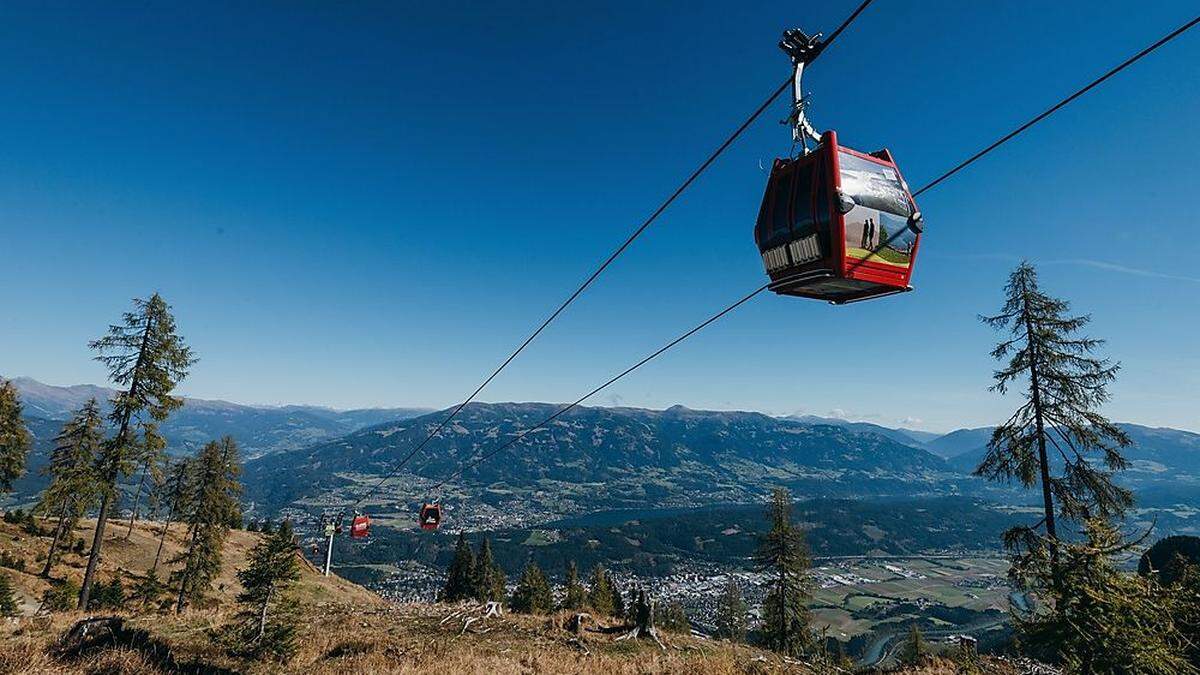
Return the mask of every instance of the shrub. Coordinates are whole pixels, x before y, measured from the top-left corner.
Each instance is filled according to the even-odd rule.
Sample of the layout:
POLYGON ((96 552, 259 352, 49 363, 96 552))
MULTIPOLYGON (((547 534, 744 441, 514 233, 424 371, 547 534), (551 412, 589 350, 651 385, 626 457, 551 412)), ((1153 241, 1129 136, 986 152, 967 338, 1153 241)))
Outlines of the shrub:
POLYGON ((79 586, 72 579, 55 583, 42 594, 41 605, 43 609, 53 612, 71 611, 76 605, 79 592, 79 586))

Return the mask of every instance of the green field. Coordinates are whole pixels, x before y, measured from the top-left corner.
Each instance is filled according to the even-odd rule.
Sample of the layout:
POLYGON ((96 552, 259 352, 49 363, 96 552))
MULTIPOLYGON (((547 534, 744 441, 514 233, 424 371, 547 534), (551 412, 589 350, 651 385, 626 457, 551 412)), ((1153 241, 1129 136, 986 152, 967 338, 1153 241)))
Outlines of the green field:
POLYGON ((947 559, 925 558, 899 560, 887 558, 839 561, 835 564, 818 565, 814 570, 825 586, 814 591, 814 622, 818 627, 828 626, 830 635, 844 640, 896 623, 906 624, 922 618, 936 628, 952 629, 958 624, 944 618, 930 618, 925 607, 942 606, 949 613, 960 613, 965 624, 978 619, 973 613, 991 610, 1007 611, 1009 590, 1005 582, 1009 562, 1001 558, 980 557, 947 559), (834 576, 853 581, 847 584, 832 582, 834 576), (902 570, 903 574, 889 569, 884 565, 902 570))

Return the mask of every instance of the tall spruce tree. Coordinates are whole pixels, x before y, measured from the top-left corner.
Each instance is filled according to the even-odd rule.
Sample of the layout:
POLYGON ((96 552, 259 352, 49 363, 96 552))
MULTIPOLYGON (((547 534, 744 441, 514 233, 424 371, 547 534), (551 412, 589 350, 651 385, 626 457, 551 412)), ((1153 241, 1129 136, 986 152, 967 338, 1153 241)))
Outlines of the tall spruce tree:
POLYGON ((571 610, 581 610, 587 603, 586 591, 579 580, 577 564, 573 560, 568 563, 564 596, 561 608, 571 610))
POLYGON ((1026 487, 1041 486, 1044 519, 1037 525, 1016 527, 1005 534, 1005 543, 1019 550, 1047 545, 1052 559, 1058 554, 1058 516, 1076 520, 1119 517, 1132 503, 1132 493, 1114 483, 1113 473, 1129 466, 1120 449, 1131 444, 1125 433, 1096 410, 1109 398, 1107 388, 1119 372, 1119 365, 1094 355, 1105 342, 1077 334, 1091 321, 1089 316, 1069 316, 1070 303, 1041 292, 1035 267, 1024 261, 1011 273, 1005 288, 1006 301, 1000 313, 980 319, 990 326, 1009 335, 991 353, 1004 366, 995 372, 993 390, 1005 395, 1012 387, 1020 387, 1024 401, 1006 422, 994 430, 986 455, 974 473, 992 480, 1017 480, 1026 487), (1045 538, 1038 536, 1037 527, 1044 526, 1045 538))
POLYGON ((108 333, 88 345, 97 352, 96 358, 108 368, 110 381, 122 389, 113 399, 110 420, 116 429, 115 435, 106 442, 97 466, 97 478, 101 489, 100 506, 92 545, 79 596, 79 608, 87 608, 103 544, 105 531, 113 500, 117 498, 116 481, 128 473, 130 458, 134 451, 136 425, 143 421, 162 421, 183 404, 183 400, 172 395, 175 386, 184 378, 196 360, 176 330, 175 320, 165 300, 155 292, 148 300, 135 299, 133 309, 123 315, 121 323, 110 326, 108 333))
POLYGON ((716 626, 716 634, 720 637, 738 642, 744 641, 747 630, 747 608, 742 589, 735 579, 731 577, 726 584, 717 603, 716 626))
POLYGON ((471 599, 473 595, 473 583, 475 572, 475 560, 473 551, 463 532, 459 532, 454 555, 448 571, 446 584, 441 595, 442 601, 450 603, 471 599))
POLYGON ((615 592, 605 568, 598 563, 593 569, 589 582, 587 598, 587 603, 597 614, 609 616, 613 615, 615 607, 613 598, 615 592))
POLYGON ((203 599, 211 587, 212 582, 220 571, 224 541, 234 519, 240 512, 238 500, 240 489, 238 478, 240 467, 236 442, 228 435, 220 441, 213 441, 204 446, 192 464, 193 476, 190 481, 192 492, 188 500, 189 509, 184 519, 189 527, 188 547, 172 560, 184 565, 170 576, 177 585, 176 613, 182 612, 189 603, 203 599))
POLYGON ((236 634, 239 651, 254 658, 271 657, 279 661, 285 660, 295 652, 298 622, 294 600, 288 593, 300 574, 291 522, 285 520, 277 530, 261 539, 251 552, 247 568, 238 572, 238 577, 244 589, 237 597, 240 609, 236 617, 236 634))
POLYGON ((503 601, 505 597, 506 576, 503 570, 495 561, 489 539, 485 538, 481 542, 479 552, 475 560, 473 572, 473 597, 482 602, 503 601))
POLYGON ((51 482, 41 495, 35 510, 47 517, 55 517, 57 521, 41 575, 49 578, 61 545, 69 540, 79 519, 93 506, 99 496, 96 487, 95 464, 104 440, 103 422, 97 400, 89 399, 63 427, 55 439, 55 446, 48 463, 40 473, 51 475, 51 482))
POLYGON ((754 557, 759 571, 768 574, 769 589, 763 604, 763 618, 761 631, 765 645, 770 649, 789 656, 797 656, 811 650, 814 642, 809 628, 809 611, 807 605, 810 598, 809 559, 803 533, 792 521, 792 500, 787 490, 779 488, 773 492, 768 513, 772 528, 762 539, 754 557))
POLYGON ((11 492, 13 483, 24 474, 27 456, 32 444, 32 437, 22 420, 22 407, 16 387, 11 381, 0 379, 0 494, 11 492))
POLYGON ((156 571, 159 564, 168 532, 173 521, 176 516, 189 511, 189 505, 188 501, 192 496, 192 488, 190 482, 192 475, 191 466, 187 458, 180 458, 168 467, 163 485, 163 492, 162 499, 168 506, 168 510, 151 570, 156 571))
POLYGON ((126 539, 130 539, 139 510, 142 494, 148 487, 151 491, 151 501, 153 501, 153 488, 163 483, 163 465, 166 460, 165 448, 167 444, 165 439, 160 435, 156 424, 150 422, 139 424, 140 436, 139 441, 136 446, 134 460, 142 469, 139 481, 136 489, 127 532, 126 539))
POLYGON ((525 567, 517 585, 510 603, 511 609, 516 612, 535 614, 546 614, 553 610, 554 605, 551 589, 547 579, 538 565, 531 560, 525 567))

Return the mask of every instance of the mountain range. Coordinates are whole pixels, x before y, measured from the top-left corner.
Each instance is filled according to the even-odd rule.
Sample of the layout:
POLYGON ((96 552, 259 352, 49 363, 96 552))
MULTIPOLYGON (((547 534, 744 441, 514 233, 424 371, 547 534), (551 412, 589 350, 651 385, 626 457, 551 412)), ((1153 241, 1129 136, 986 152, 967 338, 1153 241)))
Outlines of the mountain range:
MULTIPOLYGON (((984 453, 991 427, 960 429, 944 435, 813 416, 780 418, 752 412, 702 411, 676 406, 663 411, 621 407, 578 407, 493 458, 494 449, 553 414, 560 406, 544 403, 471 403, 372 498, 376 507, 386 504, 407 512, 419 499, 444 496, 448 505, 470 499, 486 505, 477 516, 511 525, 529 519, 650 505, 663 508, 757 501, 772 486, 784 484, 803 496, 851 497, 982 494, 999 488, 968 476, 984 453), (452 479, 435 496, 426 493, 444 479, 452 479)), ((246 461, 244 477, 246 499, 264 512, 359 497, 417 447, 449 413, 405 408, 342 411, 312 406, 256 406, 190 398, 162 427, 174 454, 187 454, 208 440, 229 434, 240 442, 246 461)), ((1122 424, 1134 443, 1126 452, 1133 466, 1122 478, 1161 503, 1190 502, 1200 486, 1200 433, 1122 424)), ((28 475, 17 484, 17 498, 31 498, 45 482, 35 472, 46 459, 62 420, 89 397, 107 400, 114 391, 92 385, 57 387, 17 377, 28 424, 37 440, 28 475)))
MULTIPOLYGON (((238 439, 245 457, 250 458, 272 453, 298 449, 347 434, 364 427, 414 416, 429 411, 421 408, 385 408, 342 410, 316 406, 260 406, 184 397, 184 407, 174 413, 162 424, 161 431, 168 441, 168 453, 189 454, 208 441, 229 434, 238 439)), ((94 398, 106 407, 116 390, 91 384, 66 386, 48 385, 27 377, 12 378, 20 395, 26 417, 59 422, 66 420, 88 400, 94 398)))

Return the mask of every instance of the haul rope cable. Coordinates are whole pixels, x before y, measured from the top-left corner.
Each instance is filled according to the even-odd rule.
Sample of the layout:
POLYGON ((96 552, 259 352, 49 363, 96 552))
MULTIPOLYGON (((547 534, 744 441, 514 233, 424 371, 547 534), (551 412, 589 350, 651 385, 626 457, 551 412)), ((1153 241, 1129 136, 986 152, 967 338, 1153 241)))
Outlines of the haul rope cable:
MULTIPOLYGON (((712 316, 598 387, 592 390, 572 403, 565 406, 533 427, 527 429, 495 449, 462 466, 430 489, 431 493, 437 491, 447 483, 471 468, 515 445, 529 434, 543 427, 606 388, 755 297, 771 286, 767 283, 712 316)), ((1026 130, 1076 99, 1096 86, 1160 47, 1200 22, 1200 15, 1110 70, 1103 75, 1058 103, 948 171, 918 190, 914 195, 920 194, 938 185, 965 167, 1026 130)))
MULTIPOLYGON (((495 369, 481 384, 440 423, 391 470, 381 478, 364 494, 351 504, 349 508, 356 508, 376 492, 388 480, 393 477, 422 449, 436 436, 551 323, 591 285, 681 194, 783 93, 791 86, 793 78, 789 77, 696 169, 688 177, 604 262, 495 369)), ((831 34, 829 38, 821 43, 813 59, 831 44, 874 0, 864 0, 831 34)))

